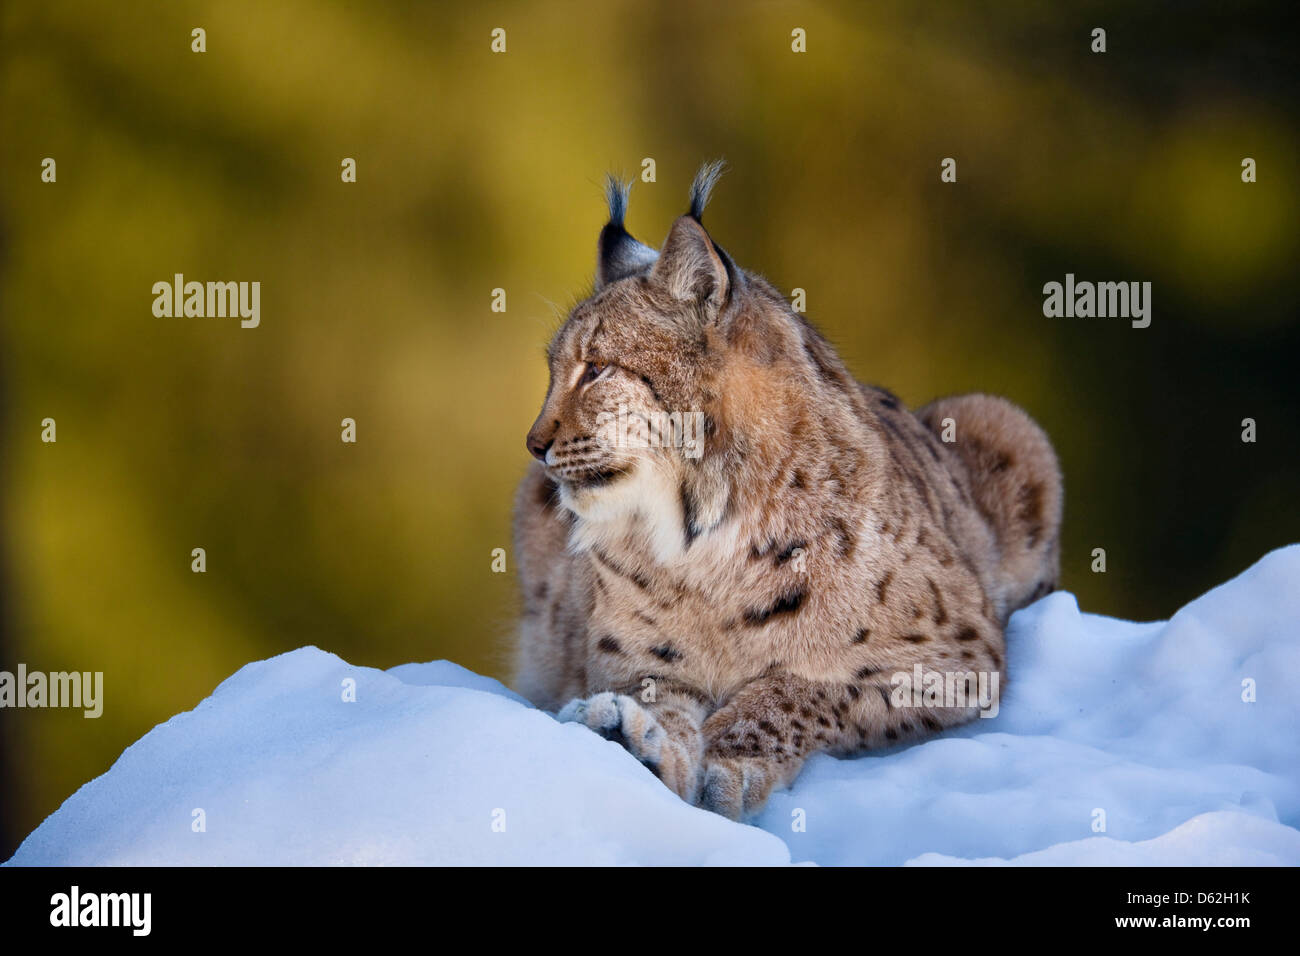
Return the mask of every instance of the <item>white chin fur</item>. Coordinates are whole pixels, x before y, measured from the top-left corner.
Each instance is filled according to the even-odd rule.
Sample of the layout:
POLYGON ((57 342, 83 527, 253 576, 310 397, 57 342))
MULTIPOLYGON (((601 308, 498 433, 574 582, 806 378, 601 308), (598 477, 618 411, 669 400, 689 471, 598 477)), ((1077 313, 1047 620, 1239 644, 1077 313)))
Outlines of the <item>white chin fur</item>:
POLYGON ((658 562, 666 564, 683 553, 684 547, 683 515, 678 483, 663 469, 641 459, 635 463, 631 472, 610 484, 575 490, 566 483, 560 483, 560 502, 578 517, 570 534, 569 548, 577 553, 623 538, 630 532, 645 536, 658 562))

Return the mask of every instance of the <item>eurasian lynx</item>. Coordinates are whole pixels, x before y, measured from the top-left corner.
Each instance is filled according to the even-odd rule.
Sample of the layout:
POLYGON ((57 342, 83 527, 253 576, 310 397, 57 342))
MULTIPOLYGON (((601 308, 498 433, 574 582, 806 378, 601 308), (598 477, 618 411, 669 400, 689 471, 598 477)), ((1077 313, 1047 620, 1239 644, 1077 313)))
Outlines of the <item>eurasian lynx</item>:
POLYGON ((700 218, 721 167, 710 163, 692 185, 689 213, 677 219, 658 253, 632 238, 623 227, 629 185, 608 181, 609 221, 599 236, 595 293, 575 307, 549 346, 550 387, 526 445, 537 460, 516 495, 515 534, 524 604, 516 687, 537 703, 621 743, 683 798, 736 819, 760 809, 772 789, 792 782, 807 755, 819 750, 842 755, 889 745, 967 721, 980 710, 975 695, 938 695, 938 706, 919 706, 896 686, 920 673, 945 675, 950 688, 980 676, 996 690, 1005 665, 1003 628, 1010 613, 1056 587, 1063 484, 1047 437, 1022 410, 1000 398, 977 394, 944 399, 912 413, 887 391, 857 383, 828 342, 763 278, 739 268, 705 230, 700 218), (689 421, 701 424, 695 443, 680 440, 689 421))

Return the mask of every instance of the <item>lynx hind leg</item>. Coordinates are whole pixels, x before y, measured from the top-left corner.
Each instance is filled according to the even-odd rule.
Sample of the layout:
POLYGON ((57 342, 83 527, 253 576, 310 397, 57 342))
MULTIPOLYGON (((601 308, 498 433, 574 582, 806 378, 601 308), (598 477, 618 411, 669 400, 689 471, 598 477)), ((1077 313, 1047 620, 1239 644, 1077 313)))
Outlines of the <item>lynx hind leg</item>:
POLYGON ((514 518, 514 551, 522 600, 522 612, 514 652, 514 688, 540 708, 552 711, 572 697, 585 692, 585 646, 587 607, 582 574, 567 552, 568 520, 558 503, 555 487, 540 464, 534 465, 522 481, 516 494, 514 518))
POLYGON ((1000 549, 999 573, 1007 615, 1055 589, 1059 575, 1059 539, 1063 500, 1062 478, 1057 458, 1045 433, 1026 412, 1003 398, 981 394, 970 394, 938 400, 917 411, 917 417, 933 431, 942 435, 945 418, 955 421, 956 441, 946 446, 956 451, 968 469, 976 502, 993 528, 1000 549))

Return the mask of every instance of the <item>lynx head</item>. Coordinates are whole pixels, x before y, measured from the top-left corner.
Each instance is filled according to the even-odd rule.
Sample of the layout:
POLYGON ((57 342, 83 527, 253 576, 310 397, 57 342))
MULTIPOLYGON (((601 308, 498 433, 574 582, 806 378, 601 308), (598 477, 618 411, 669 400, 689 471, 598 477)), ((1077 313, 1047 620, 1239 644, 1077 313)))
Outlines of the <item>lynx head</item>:
POLYGON ((763 388, 736 388, 735 369, 755 362, 771 366, 784 351, 803 354, 799 319, 769 284, 740 270, 702 226, 702 213, 723 166, 712 162, 701 169, 692 186, 689 211, 674 222, 658 252, 633 238, 623 225, 631 183, 607 182, 609 220, 600 233, 594 293, 574 308, 549 345, 550 383, 544 404, 527 437, 527 449, 544 464, 558 486, 561 503, 578 517, 579 538, 623 533, 629 520, 641 518, 661 560, 680 553, 725 520, 732 497, 729 471, 742 435, 734 427, 738 393, 750 403, 764 399, 763 388))

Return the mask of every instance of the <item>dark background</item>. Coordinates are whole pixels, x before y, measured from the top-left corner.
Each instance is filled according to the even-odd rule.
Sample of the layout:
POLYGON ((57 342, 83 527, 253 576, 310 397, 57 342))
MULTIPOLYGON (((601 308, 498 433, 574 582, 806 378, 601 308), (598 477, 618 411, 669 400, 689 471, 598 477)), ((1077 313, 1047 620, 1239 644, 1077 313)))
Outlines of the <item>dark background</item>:
POLYGON ((509 546, 510 494, 528 461, 522 440, 546 389, 542 348, 559 318, 589 285, 607 168, 633 175, 653 156, 658 180, 634 187, 629 228, 658 246, 700 161, 724 156, 731 165, 706 216, 711 231, 741 264, 807 293, 808 311, 862 379, 890 386, 910 404, 969 389, 1003 393, 1029 409, 1054 438, 1066 475, 1063 583, 1089 612, 1154 620, 1300 535, 1296 300, 1297 184, 1293 33, 1278 4, 1130 3, 574 3, 465 4, 298 2, 10 2, 0 7, 0 347, 1 669, 104 671, 106 706, 98 721, 67 711, 0 710, 0 856, 152 725, 193 706, 240 665, 309 643, 377 668, 443 657, 503 678, 515 603, 513 574, 491 573, 491 549, 509 546), (1070 271, 1080 279, 1153 282, 1153 325, 1140 331, 1122 320, 1044 318, 1041 287, 1070 271), (154 318, 151 285, 179 271, 191 279, 261 281, 262 327, 242 330, 235 319, 154 318), (342 157, 357 158, 358 183, 339 182, 342 157), (339 441, 341 418, 357 419, 358 444, 339 441), (957 159, 958 183, 939 182, 942 158, 957 159), (57 419, 58 444, 40 442, 42 418, 57 419), (1108 53, 1090 53, 1091 29, 1106 28, 1108 53), (1092 548, 1106 548, 1108 573, 1090 573, 1092 548), (507 53, 490 53, 492 28, 507 29, 507 53), (207 573, 189 571, 193 547, 207 549, 207 573), (57 159, 57 184, 39 181, 45 156, 57 159), (193 27, 207 29, 207 53, 190 52, 193 27), (807 30, 807 54, 791 53, 792 28, 807 30), (1245 156, 1258 161, 1258 183, 1240 182, 1245 156), (1258 421, 1257 443, 1241 443, 1244 417, 1258 421), (489 310, 496 287, 507 290, 507 312, 489 310))

